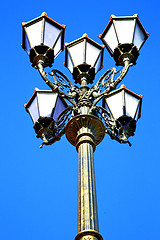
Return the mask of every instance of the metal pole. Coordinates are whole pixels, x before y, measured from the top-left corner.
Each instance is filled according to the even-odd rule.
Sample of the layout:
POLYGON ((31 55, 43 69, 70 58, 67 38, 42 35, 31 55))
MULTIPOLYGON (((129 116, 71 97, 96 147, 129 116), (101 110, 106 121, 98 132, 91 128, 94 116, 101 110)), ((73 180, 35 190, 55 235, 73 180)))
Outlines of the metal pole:
POLYGON ((97 206, 96 193, 95 179, 94 170, 93 148, 91 144, 86 142, 87 143, 82 143, 78 148, 79 161, 78 184, 78 232, 80 232, 86 230, 94 230, 98 232, 99 231, 98 220, 97 206))
POLYGON ((97 145, 101 142, 103 138, 105 133, 105 129, 103 124, 100 119, 93 115, 87 114, 82 114, 72 118, 68 123, 66 127, 66 136, 70 143, 77 147, 79 163, 78 183, 79 181, 78 188, 78 233, 75 240, 102 240, 102 236, 99 234, 98 217, 95 182, 93 153, 97 145))

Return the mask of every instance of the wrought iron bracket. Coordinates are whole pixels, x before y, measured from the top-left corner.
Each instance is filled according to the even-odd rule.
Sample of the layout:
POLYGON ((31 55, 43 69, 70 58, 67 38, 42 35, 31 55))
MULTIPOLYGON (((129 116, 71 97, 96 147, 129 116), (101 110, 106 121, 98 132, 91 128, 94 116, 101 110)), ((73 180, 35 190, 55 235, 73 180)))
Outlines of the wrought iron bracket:
POLYGON ((117 69, 116 68, 112 68, 108 70, 104 73, 93 87, 94 89, 94 95, 95 99, 93 103, 92 108, 94 108, 99 101, 109 93, 114 90, 115 90, 117 86, 123 79, 127 73, 130 67, 133 66, 133 63, 130 63, 130 59, 129 58, 125 58, 127 59, 124 59, 124 65, 123 69, 120 72, 120 74, 117 79, 114 80, 115 75, 120 71, 115 70, 117 69), (102 91, 103 89, 103 93, 102 91))
POLYGON ((120 131, 117 127, 117 125, 115 121, 112 117, 104 108, 100 106, 96 106, 96 111, 103 122, 105 126, 105 132, 109 135, 112 140, 115 140, 119 142, 120 143, 128 143, 130 147, 131 145, 131 144, 127 138, 127 136, 121 132, 120 131))
POLYGON ((69 119, 72 114, 73 108, 72 110, 72 106, 70 106, 64 110, 59 116, 55 122, 54 125, 54 130, 53 134, 54 133, 52 137, 50 138, 46 138, 44 135, 43 142, 40 146, 40 148, 42 148, 44 144, 45 145, 50 145, 57 141, 59 141, 61 138, 65 133, 65 128, 67 123, 69 119))
MULTIPOLYGON (((115 79, 115 75, 119 73, 116 68, 112 68, 106 71, 100 78, 95 85, 90 88, 84 84, 79 87, 73 84, 63 73, 58 70, 53 69, 49 75, 53 77, 54 83, 49 79, 47 74, 44 70, 45 63, 42 58, 38 62, 37 67, 41 76, 46 83, 53 91, 58 93, 62 97, 69 101, 73 105, 70 107, 61 114, 55 123, 54 131, 54 137, 48 140, 44 136, 44 140, 41 146, 46 145, 50 145, 59 140, 64 133, 66 124, 69 119, 69 115, 72 107, 72 116, 81 114, 80 109, 84 107, 88 107, 88 114, 92 114, 96 116, 99 115, 104 122, 106 128, 106 132, 111 138, 121 143, 127 143, 131 145, 126 136, 127 135, 120 135, 118 130, 116 126, 115 120, 110 116, 105 109, 97 105, 98 102, 116 88, 116 86, 120 83, 127 73, 129 69, 133 64, 130 62, 130 58, 126 57, 124 60, 124 68, 120 71, 120 75, 115 79)), ((83 83, 86 82, 87 84, 87 79, 83 75, 83 83)))
POLYGON ((66 99, 75 106, 76 106, 76 102, 73 100, 76 96, 76 92, 74 91, 76 87, 71 83, 71 82, 64 74, 57 70, 53 70, 51 74, 50 75, 54 77, 55 83, 51 82, 48 77, 46 72, 44 70, 44 64, 43 60, 39 60, 38 65, 37 63, 37 67, 38 69, 40 74, 45 82, 53 91, 58 93, 60 96, 65 98, 66 99), (67 94, 61 90, 65 89, 63 88, 69 88, 70 90, 69 94, 67 94))

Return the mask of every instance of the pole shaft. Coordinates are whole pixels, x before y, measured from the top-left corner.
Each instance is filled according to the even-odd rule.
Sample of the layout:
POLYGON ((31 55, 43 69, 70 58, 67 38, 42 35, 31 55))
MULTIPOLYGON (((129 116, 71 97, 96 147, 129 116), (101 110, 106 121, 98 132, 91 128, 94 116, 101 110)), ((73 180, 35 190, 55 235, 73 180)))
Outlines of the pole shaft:
POLYGON ((78 191, 78 232, 80 232, 84 230, 90 230, 88 229, 94 230, 98 232, 99 231, 98 222, 97 201, 96 198, 96 191, 95 180, 94 167, 93 150, 93 146, 89 143, 83 143, 79 146, 78 150, 79 158, 79 164, 78 191))

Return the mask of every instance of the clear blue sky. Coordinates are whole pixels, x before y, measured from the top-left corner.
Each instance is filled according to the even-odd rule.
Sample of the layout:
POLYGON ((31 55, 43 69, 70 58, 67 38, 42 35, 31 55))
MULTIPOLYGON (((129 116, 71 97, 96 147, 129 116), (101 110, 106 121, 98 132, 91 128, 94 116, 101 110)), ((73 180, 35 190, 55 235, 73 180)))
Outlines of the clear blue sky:
MULTIPOLYGON (((0 240, 45 240, 62 239, 69 240, 74 239, 77 233, 78 173, 78 156, 75 148, 68 143, 65 136, 58 142, 51 146, 39 148, 41 141, 36 138, 30 116, 26 113, 23 105, 28 101, 36 86, 40 89, 48 89, 36 70, 32 68, 27 55, 21 47, 21 22, 26 22, 40 15, 44 11, 56 21, 67 26, 66 30, 65 41, 70 42, 80 37, 85 33, 91 38, 101 44, 98 35, 102 33, 110 18, 111 13, 117 16, 125 16, 137 13, 145 29, 151 34, 141 50, 136 66, 132 67, 123 82, 128 89, 143 95, 142 116, 138 123, 135 136, 131 138, 132 146, 122 145, 112 140, 106 135, 104 140, 97 148, 95 154, 95 168, 99 218, 100 232, 105 240, 160 240, 160 161, 159 152, 160 147, 159 128, 160 122, 159 91, 160 87, 159 72, 159 41, 160 37, 159 24, 159 9, 160 5, 158 0, 148 1, 137 0, 133 1, 90 1, 49 1, 30 1, 24 2, 16 0, 10 1, 1 5, 1 36, 0 40, 1 52, 1 90, 0 99, 1 105, 0 130, 0 210, 0 240)), ((53 67, 62 71, 72 80, 70 72, 63 66, 64 56, 64 51, 57 58, 53 67)), ((114 61, 105 49, 104 62, 104 67, 98 74, 96 79, 109 68, 115 66, 114 61)))

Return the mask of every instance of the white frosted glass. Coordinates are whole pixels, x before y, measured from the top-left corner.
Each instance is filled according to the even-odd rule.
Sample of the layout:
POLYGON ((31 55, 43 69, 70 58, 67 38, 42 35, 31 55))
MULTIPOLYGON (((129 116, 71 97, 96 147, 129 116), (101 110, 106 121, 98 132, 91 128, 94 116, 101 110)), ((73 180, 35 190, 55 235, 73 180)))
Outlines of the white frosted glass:
POLYGON ((27 32, 31 47, 32 48, 36 46, 41 44, 42 40, 42 21, 43 20, 39 21, 27 27, 26 28, 26 32, 27 32))
POLYGON ((25 48, 28 54, 30 54, 30 47, 31 49, 30 45, 26 32, 25 35, 25 48))
POLYGON ((93 67, 96 61, 101 50, 91 44, 87 42, 86 47, 86 63, 92 66, 93 67))
POLYGON ((39 106, 40 117, 51 117, 52 112, 55 106, 57 97, 58 95, 56 93, 50 92, 52 93, 46 92, 47 93, 43 92, 38 92, 37 94, 38 98, 38 102, 39 106))
POLYGON ((34 123, 38 120, 39 116, 38 108, 37 97, 35 97, 28 109, 29 112, 34 123))
POLYGON ((128 43, 132 43, 133 39, 134 30, 135 24, 135 20, 133 19, 130 19, 126 20, 116 20, 115 23, 116 30, 118 37, 119 43, 121 44, 128 43))
POLYGON ((73 73, 73 64, 71 60, 70 55, 68 53, 67 65, 68 63, 67 68, 71 71, 69 72, 73 73))
POLYGON ((136 22, 135 31, 134 38, 133 42, 136 47, 137 45, 138 51, 140 49, 142 44, 145 39, 145 37, 142 31, 137 23, 136 22))
POLYGON ((101 64, 101 56, 100 54, 98 61, 96 62, 95 69, 95 73, 96 73, 100 70, 101 64))
POLYGON ((139 102, 138 108, 136 113, 135 120, 137 121, 139 117, 140 105, 140 104, 139 102))
POLYGON ((56 107, 55 107, 53 115, 53 119, 56 120, 62 112, 66 109, 66 105, 64 103, 61 99, 62 98, 58 97, 56 103, 56 107))
POLYGON ((69 49, 71 56, 73 60, 74 66, 77 66, 84 63, 84 42, 85 41, 81 42, 75 45, 70 47, 69 49))
POLYGON ((114 118, 117 119, 123 115, 123 106, 122 102, 123 103, 122 99, 123 95, 122 97, 122 92, 120 92, 118 93, 113 95, 106 99, 107 105, 108 103, 109 108, 112 113, 114 118))
POLYGON ((61 38, 63 37, 60 37, 57 42, 55 46, 54 47, 54 56, 56 56, 61 50, 61 38))
POLYGON ((113 53, 115 48, 117 47, 118 43, 117 37, 115 31, 113 24, 112 24, 108 30, 105 36, 104 35, 104 40, 108 46, 109 46, 112 51, 112 55, 113 53))
POLYGON ((134 118, 134 116, 135 116, 139 101, 139 99, 134 97, 134 96, 131 95, 125 92, 125 99, 126 111, 126 115, 130 117, 134 118))
POLYGON ((44 38, 44 45, 46 45, 50 47, 51 49, 56 40, 60 32, 59 28, 58 30, 57 28, 46 21, 45 22, 44 38))

